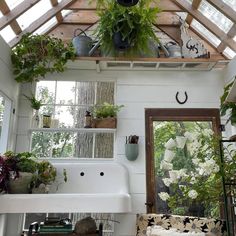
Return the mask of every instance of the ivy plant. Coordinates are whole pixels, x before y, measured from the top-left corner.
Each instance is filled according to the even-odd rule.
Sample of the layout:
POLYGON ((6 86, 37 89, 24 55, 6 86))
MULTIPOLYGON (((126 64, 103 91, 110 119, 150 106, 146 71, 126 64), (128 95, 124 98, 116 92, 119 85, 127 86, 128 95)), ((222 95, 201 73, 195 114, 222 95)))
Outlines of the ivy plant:
POLYGON ((116 54, 116 49, 114 43, 113 44, 114 33, 120 32, 122 37, 122 41, 126 41, 130 44, 130 48, 126 50, 126 55, 137 55, 142 52, 143 53, 150 53, 149 44, 150 40, 153 41, 159 41, 155 34, 153 30, 153 24, 156 23, 157 18, 157 14, 161 10, 156 6, 150 5, 155 1, 147 0, 140 0, 138 4, 134 6, 130 7, 124 7, 120 5, 115 1, 107 0, 98 0, 97 8, 100 19, 95 34, 100 41, 102 51, 106 54, 116 54))
POLYGON ((74 59, 75 55, 74 49, 71 43, 66 45, 61 39, 52 37, 45 35, 34 35, 27 33, 22 38, 18 44, 12 50, 11 58, 13 66, 13 70, 16 82, 30 82, 37 81, 40 77, 44 77, 47 73, 60 72, 64 72, 66 61, 74 59))

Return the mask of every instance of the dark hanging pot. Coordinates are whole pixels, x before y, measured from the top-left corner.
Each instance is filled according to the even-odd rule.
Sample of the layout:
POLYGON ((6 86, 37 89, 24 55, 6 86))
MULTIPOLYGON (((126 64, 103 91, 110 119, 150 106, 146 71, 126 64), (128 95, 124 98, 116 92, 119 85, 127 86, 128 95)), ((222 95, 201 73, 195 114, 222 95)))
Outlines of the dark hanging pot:
POLYGON ((130 48, 130 45, 127 39, 123 40, 122 37, 122 36, 121 32, 115 32, 113 35, 113 41, 114 45, 117 50, 125 50, 130 48))
POLYGON ((117 3, 125 7, 130 7, 135 5, 140 1, 138 0, 117 0, 117 3))

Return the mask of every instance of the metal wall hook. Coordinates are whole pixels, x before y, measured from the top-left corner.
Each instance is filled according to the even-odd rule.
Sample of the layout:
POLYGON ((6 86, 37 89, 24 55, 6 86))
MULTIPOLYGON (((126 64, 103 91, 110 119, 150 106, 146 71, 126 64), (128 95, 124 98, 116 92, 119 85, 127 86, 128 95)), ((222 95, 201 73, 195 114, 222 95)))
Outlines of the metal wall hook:
POLYGON ((175 98, 176 96, 176 100, 180 105, 181 103, 181 105, 186 103, 188 99, 188 96, 186 91, 183 93, 185 94, 185 98, 184 101, 180 101, 178 97, 179 96, 179 92, 177 92, 175 98))

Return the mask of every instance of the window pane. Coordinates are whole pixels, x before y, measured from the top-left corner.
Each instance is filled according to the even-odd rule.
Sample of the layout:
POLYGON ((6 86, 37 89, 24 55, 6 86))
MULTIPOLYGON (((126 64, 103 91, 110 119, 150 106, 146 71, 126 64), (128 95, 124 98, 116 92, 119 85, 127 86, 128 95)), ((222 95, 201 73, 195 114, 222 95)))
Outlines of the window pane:
POLYGON ((112 158, 113 156, 113 141, 114 143, 113 136, 114 138, 113 134, 110 134, 102 133, 100 134, 96 134, 95 143, 95 157, 98 158, 112 158))
POLYGON ((236 10, 236 0, 222 0, 223 2, 227 4, 234 9, 235 12, 236 10))
POLYGON ((104 104, 102 103, 107 102, 113 104, 114 102, 114 82, 98 82, 97 85, 97 99, 96 103, 99 104, 104 104))
POLYGON ((84 128, 85 124, 84 123, 86 111, 90 111, 91 113, 92 109, 92 106, 82 106, 74 108, 76 109, 75 116, 75 127, 78 128, 84 128))
POLYGON ((65 127, 69 128, 70 127, 74 127, 74 117, 75 107, 73 106, 56 106, 55 109, 55 118, 59 120, 59 127, 65 127))
POLYGON ((23 30, 24 30, 32 23, 39 18, 45 13, 49 10, 51 9, 51 5, 49 0, 42 0, 40 1, 28 10, 23 14, 17 18, 17 22, 18 22, 22 29, 23 30))
POLYGON ((74 157, 85 158, 92 158, 93 156, 93 134, 89 133, 79 133, 76 135, 75 144, 75 150, 74 157))
POLYGON ((75 104, 75 87, 76 83, 74 82, 68 82, 62 81, 64 82, 59 81, 61 82, 57 82, 56 100, 56 104, 75 104))
POLYGON ((200 23, 194 19, 193 20, 191 24, 191 26, 195 29, 201 34, 215 46, 218 47, 221 42, 219 38, 218 38, 208 30, 200 23))
POLYGON ((95 82, 77 82, 76 85, 76 104, 83 105, 94 104, 95 100, 95 82))
POLYGON ((227 46, 223 53, 224 54, 229 58, 231 59, 235 57, 236 56, 236 52, 232 50, 228 47, 227 46))
POLYGON ((56 82, 54 81, 41 81, 37 83, 36 91, 36 95, 37 99, 42 100, 42 103, 45 104, 54 104, 55 102, 55 90, 56 82))
POLYGON ((153 123, 154 129, 154 156, 156 183, 156 201, 157 211, 158 213, 184 215, 219 217, 219 196, 221 189, 221 178, 219 183, 215 181, 213 169, 217 167, 219 172, 219 166, 216 162, 219 158, 213 147, 213 139, 212 122, 200 122, 162 121, 153 123), (170 197, 167 201, 163 198, 167 192, 170 197), (160 194, 162 192, 165 194, 160 194))
POLYGON ((228 33, 228 32, 233 25, 233 22, 230 20, 224 15, 210 4, 205 0, 203 0, 200 5, 198 9, 200 12, 215 24, 222 30, 226 33, 228 33))
POLYGON ((44 24, 33 33, 34 34, 44 34, 46 32, 55 25, 56 25, 57 21, 55 17, 52 18, 44 24))
POLYGON ((10 9, 11 10, 24 1, 25 0, 5 0, 7 4, 10 9))
POLYGON ((3 29, 0 31, 0 34, 7 43, 9 42, 16 37, 15 33, 14 32, 10 26, 9 25, 7 26, 3 29))

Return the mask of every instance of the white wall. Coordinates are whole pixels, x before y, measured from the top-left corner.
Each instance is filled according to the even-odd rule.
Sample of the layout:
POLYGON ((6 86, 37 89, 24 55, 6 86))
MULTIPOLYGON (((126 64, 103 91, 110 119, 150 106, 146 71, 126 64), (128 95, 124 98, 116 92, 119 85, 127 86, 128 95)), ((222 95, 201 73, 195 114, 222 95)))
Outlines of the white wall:
MULTIPOLYGON (((10 128, 8 137, 4 137, 9 140, 8 143, 8 149, 10 150, 14 150, 17 130, 17 110, 19 90, 19 84, 16 83, 13 78, 11 63, 10 56, 11 51, 10 48, 0 36, 0 91, 12 101, 12 110, 15 109, 15 114, 11 113, 10 128)), ((5 236, 6 234, 7 215, 0 215, 0 236, 5 236)))
POLYGON ((14 146, 16 138, 17 124, 17 110, 19 91, 19 85, 13 78, 11 62, 10 56, 11 50, 7 43, 0 37, 0 91, 9 98, 12 102, 12 111, 14 107, 15 111, 16 109, 16 113, 11 115, 11 123, 9 136, 8 149, 14 150, 14 146))
MULTIPOLYGON (((115 148, 115 161, 121 162, 128 168, 130 177, 130 190, 132 198, 132 213, 126 214, 117 214, 114 218, 122 223, 115 225, 115 235, 135 235, 135 218, 137 213, 146 212, 145 204, 146 200, 145 153, 145 131, 144 108, 219 108, 219 98, 222 93, 222 89, 224 82, 221 71, 203 72, 162 72, 126 71, 106 71, 99 73, 90 70, 69 70, 62 74, 49 76, 47 79, 69 80, 112 80, 116 81, 116 103, 126 105, 119 114, 115 148), (135 162, 130 162, 125 158, 124 151, 125 136, 133 134, 140 135, 140 153, 138 158, 135 162), (175 99, 175 95, 177 91, 181 93, 187 92, 188 96, 188 100, 186 104, 182 105, 178 104, 175 99)), ((21 95, 20 104, 19 123, 18 136, 16 150, 20 152, 28 150, 29 146, 29 136, 27 132, 30 121, 28 114, 32 113, 26 100, 21 95)), ((24 85, 24 94, 32 85, 24 85)), ((7 236, 13 236, 12 233, 7 236)))

